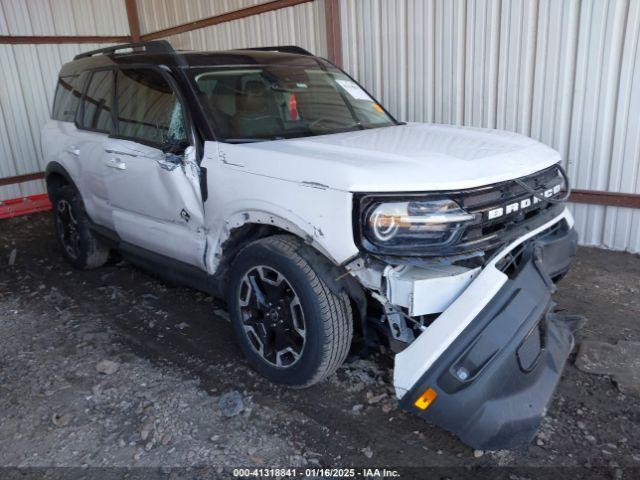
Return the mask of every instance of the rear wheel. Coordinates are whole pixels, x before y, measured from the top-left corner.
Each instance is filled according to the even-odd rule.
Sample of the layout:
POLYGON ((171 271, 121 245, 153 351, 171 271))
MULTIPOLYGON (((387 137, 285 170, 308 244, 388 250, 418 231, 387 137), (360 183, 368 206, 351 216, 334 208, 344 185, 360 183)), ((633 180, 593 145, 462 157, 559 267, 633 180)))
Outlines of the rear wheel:
POLYGON ((350 303, 346 293, 331 291, 326 277, 328 268, 322 268, 327 261, 296 238, 288 235, 278 235, 256 241, 243 249, 233 262, 228 301, 233 327, 237 340, 254 369, 272 381, 296 387, 306 387, 323 380, 340 366, 348 354, 353 333, 350 303))
POLYGON ((52 197, 53 208, 56 237, 65 257, 76 269, 90 269, 99 267, 105 264, 109 256, 109 249, 96 239, 89 228, 89 220, 86 214, 80 195, 73 187, 66 185, 58 188, 53 192, 52 197))

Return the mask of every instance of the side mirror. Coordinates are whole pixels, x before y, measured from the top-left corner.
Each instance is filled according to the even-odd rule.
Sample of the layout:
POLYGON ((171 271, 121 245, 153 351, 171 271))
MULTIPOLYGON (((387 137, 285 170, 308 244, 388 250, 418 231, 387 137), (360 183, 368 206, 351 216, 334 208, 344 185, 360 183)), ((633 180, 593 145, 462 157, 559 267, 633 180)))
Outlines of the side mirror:
POLYGON ((173 148, 168 151, 164 153, 164 160, 173 164, 182 165, 186 164, 188 159, 194 155, 195 149, 192 145, 188 145, 183 150, 182 148, 178 150, 173 148), (178 152, 182 153, 175 153, 178 152))
POLYGON ((184 159, 182 155, 177 155, 173 153, 169 152, 164 152, 163 157, 164 161, 177 165, 181 165, 182 164, 184 159))

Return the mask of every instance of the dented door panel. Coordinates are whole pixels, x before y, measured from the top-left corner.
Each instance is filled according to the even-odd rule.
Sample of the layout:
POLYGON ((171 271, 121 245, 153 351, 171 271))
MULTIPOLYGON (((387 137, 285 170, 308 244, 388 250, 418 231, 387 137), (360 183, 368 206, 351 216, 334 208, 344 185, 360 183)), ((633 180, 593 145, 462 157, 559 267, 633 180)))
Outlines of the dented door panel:
POLYGON ((204 214, 199 183, 200 170, 195 161, 193 149, 189 149, 185 158, 168 158, 161 150, 126 140, 110 139, 105 144, 104 175, 115 228, 122 240, 171 258, 199 267, 203 267, 205 244, 203 221, 204 214))

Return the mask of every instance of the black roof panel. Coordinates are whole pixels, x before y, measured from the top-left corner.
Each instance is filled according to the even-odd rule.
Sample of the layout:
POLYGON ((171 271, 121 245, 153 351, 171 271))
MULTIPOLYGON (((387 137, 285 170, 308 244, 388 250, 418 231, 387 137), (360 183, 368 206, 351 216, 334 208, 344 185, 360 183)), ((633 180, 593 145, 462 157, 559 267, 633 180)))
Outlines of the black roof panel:
POLYGON ((172 53, 136 52, 109 54, 98 54, 93 56, 83 57, 67 63, 62 67, 60 75, 64 76, 76 74, 84 70, 116 65, 146 64, 157 65, 164 65, 170 68, 216 66, 290 64, 314 66, 320 64, 327 66, 332 66, 327 60, 317 57, 304 54, 290 53, 275 51, 242 49, 222 51, 185 51, 177 50, 172 53))

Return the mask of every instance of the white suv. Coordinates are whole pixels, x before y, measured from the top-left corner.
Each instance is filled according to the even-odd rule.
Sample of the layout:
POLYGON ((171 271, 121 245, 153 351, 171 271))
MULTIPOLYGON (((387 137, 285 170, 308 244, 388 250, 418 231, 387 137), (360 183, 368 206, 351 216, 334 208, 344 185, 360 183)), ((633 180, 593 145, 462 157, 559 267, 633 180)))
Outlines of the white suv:
POLYGON ((332 64, 295 46, 215 52, 177 52, 165 41, 110 47, 82 54, 61 68, 51 120, 42 131, 48 191, 54 207, 56 231, 65 257, 78 269, 103 266, 112 250, 147 269, 226 300, 238 342, 254 369, 275 382, 302 388, 323 380, 343 363, 355 339, 361 349, 382 343, 395 355, 394 384, 401 406, 451 431, 475 448, 496 449, 528 442, 534 434, 571 349, 577 318, 555 314, 551 298, 555 281, 565 274, 577 246, 573 220, 563 203, 569 190, 558 153, 531 139, 508 132, 449 126, 398 122, 355 81, 332 64))

